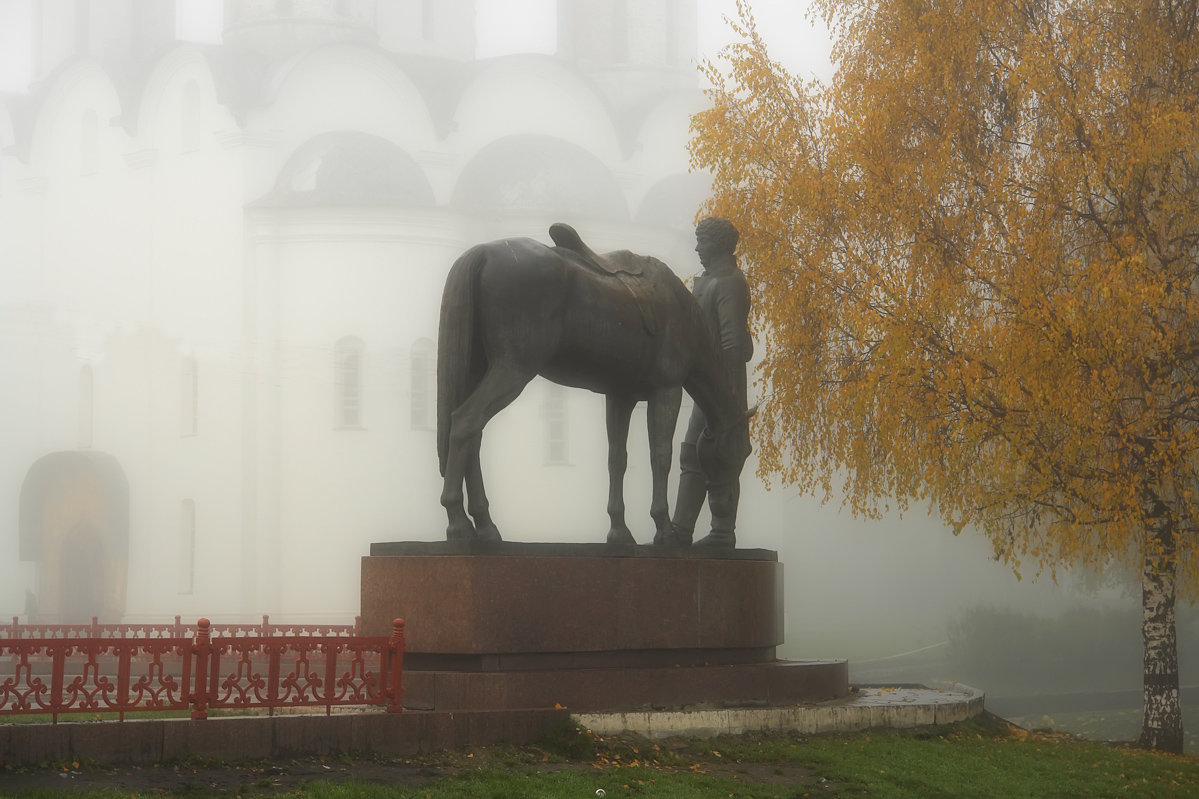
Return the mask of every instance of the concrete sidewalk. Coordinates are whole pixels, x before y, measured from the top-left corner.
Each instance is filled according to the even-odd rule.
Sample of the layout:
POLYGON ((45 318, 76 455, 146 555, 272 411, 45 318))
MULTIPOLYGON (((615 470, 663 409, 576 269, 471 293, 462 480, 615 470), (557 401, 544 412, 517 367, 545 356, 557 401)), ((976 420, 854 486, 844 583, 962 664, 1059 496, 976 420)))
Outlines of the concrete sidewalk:
MULTIPOLYGON (((329 716, 317 714, 209 718, 205 720, 159 719, 123 721, 0 724, 0 763, 14 766, 88 759, 104 763, 156 763, 189 756, 221 759, 290 757, 353 752, 397 756, 504 741, 519 744, 537 740, 569 715, 566 709, 467 711, 407 711, 395 715, 374 709, 347 709, 329 716)), ((938 687, 858 687, 846 698, 818 703, 787 706, 575 714, 571 717, 599 736, 631 732, 655 739, 683 735, 704 737, 755 730, 793 730, 800 733, 845 732, 875 727, 907 727, 958 722, 983 712, 984 695, 979 691, 957 684, 938 687)))
POLYGON ((708 737, 758 730, 790 730, 801 733, 850 732, 879 727, 903 728, 962 721, 983 713, 985 694, 956 682, 933 687, 915 686, 855 686, 848 697, 819 703, 772 707, 703 709, 673 711, 641 711, 617 713, 582 713, 571 715, 580 725, 599 735, 612 735, 629 732, 656 739, 678 736, 708 737))

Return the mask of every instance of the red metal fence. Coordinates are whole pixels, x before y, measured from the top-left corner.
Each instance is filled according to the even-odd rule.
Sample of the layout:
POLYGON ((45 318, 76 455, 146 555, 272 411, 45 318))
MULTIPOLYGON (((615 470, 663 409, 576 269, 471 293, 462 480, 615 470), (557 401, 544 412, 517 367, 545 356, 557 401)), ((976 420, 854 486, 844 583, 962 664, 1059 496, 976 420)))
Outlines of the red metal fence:
POLYGON ((327 712, 339 705, 385 705, 389 712, 402 712, 402 666, 404 647, 404 621, 396 619, 391 638, 350 635, 294 635, 214 634, 214 625, 201 618, 195 628, 180 636, 0 637, 0 715, 48 713, 56 723, 59 714, 117 712, 122 720, 129 711, 190 709, 192 719, 204 719, 211 708, 262 708, 325 707, 327 712))
MULTIPOLYGON (((13 616, 11 624, 0 623, 0 639, 13 638, 48 638, 53 639, 76 638, 179 638, 194 635, 194 628, 181 622, 181 616, 175 615, 173 623, 101 624, 95 616, 89 624, 19 623, 19 616, 13 616)), ((356 618, 354 625, 317 624, 313 625, 270 623, 268 615, 263 615, 261 624, 251 623, 210 624, 212 634, 219 636, 260 636, 293 635, 359 636, 361 617, 356 618)))

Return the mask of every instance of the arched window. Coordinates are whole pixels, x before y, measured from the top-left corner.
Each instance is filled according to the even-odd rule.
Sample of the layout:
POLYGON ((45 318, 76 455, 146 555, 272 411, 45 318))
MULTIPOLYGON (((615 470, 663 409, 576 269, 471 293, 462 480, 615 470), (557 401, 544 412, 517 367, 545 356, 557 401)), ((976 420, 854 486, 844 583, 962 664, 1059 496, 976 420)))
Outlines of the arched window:
POLYGON ((615 0, 613 7, 612 29, 615 33, 613 56, 613 64, 623 64, 629 62, 629 38, 632 33, 629 28, 627 0, 615 0))
POLYGON ((199 149, 201 121, 201 102, 199 86, 195 81, 190 81, 184 86, 181 97, 180 126, 180 153, 190 153, 199 149))
POLYGON ((87 176, 97 173, 98 151, 98 124, 96 111, 88 109, 82 117, 80 129, 80 176, 87 176))
POLYGON ((435 0, 423 0, 422 6, 421 17, 422 38, 426 41, 433 41, 436 34, 435 20, 434 16, 435 10, 435 0))
POLYGON ((544 428, 544 462, 548 465, 563 465, 569 463, 568 412, 566 388, 547 381, 541 409, 544 428))
POLYGON ((411 386, 411 397, 410 408, 411 428, 415 430, 430 430, 434 428, 434 399, 435 369, 434 344, 430 339, 422 338, 415 342, 412 347, 410 368, 411 386))
POLYGON ((361 340, 355 337, 347 336, 339 340, 335 345, 334 360, 336 393, 335 397, 336 409, 335 426, 342 428, 362 428, 363 346, 361 340))
POLYGON ((196 524, 195 503, 193 499, 183 499, 181 505, 181 509, 178 548, 178 572, 177 576, 178 594, 193 594, 194 587, 196 524))
POLYGON ((79 449, 90 449, 93 444, 94 394, 94 380, 91 365, 85 365, 80 369, 79 380, 79 449))
POLYGON ((198 401, 198 382, 197 363, 194 357, 184 357, 181 362, 180 401, 180 432, 182 436, 193 436, 197 435, 198 401))
POLYGON ((680 35, 679 31, 680 19, 678 0, 665 0, 665 8, 664 12, 665 20, 664 28, 666 37, 665 46, 665 61, 667 65, 676 65, 683 61, 680 57, 680 50, 679 43, 680 35))

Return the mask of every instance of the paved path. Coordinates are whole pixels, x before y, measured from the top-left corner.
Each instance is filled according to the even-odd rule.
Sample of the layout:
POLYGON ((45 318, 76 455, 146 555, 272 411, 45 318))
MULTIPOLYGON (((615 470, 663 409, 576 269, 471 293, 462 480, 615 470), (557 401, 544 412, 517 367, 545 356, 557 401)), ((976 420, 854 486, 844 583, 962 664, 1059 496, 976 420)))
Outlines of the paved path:
POLYGON ((705 737, 759 730, 791 730, 802 733, 849 732, 875 727, 909 727, 958 722, 984 712, 984 697, 982 692, 964 685, 952 683, 934 687, 914 686, 855 686, 849 697, 820 703, 772 707, 701 709, 674 711, 642 711, 619 713, 574 713, 573 718, 584 727, 600 735, 633 732, 652 739, 683 735, 705 737))

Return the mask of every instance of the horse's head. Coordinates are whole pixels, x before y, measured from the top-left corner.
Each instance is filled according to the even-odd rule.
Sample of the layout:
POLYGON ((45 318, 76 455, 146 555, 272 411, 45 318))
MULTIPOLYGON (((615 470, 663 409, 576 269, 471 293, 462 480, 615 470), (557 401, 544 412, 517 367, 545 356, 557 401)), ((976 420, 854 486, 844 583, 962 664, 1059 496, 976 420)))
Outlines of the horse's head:
POLYGON ((758 406, 755 406, 730 423, 715 429, 709 427, 704 430, 697 443, 697 453, 701 469, 710 484, 722 484, 737 481, 745 462, 752 450, 749 433, 749 420, 756 412, 758 406))

